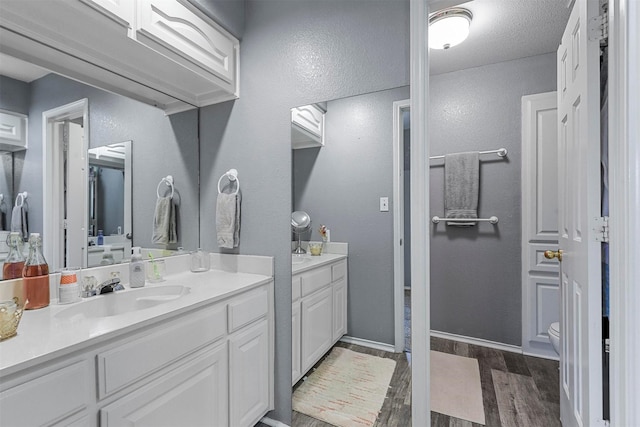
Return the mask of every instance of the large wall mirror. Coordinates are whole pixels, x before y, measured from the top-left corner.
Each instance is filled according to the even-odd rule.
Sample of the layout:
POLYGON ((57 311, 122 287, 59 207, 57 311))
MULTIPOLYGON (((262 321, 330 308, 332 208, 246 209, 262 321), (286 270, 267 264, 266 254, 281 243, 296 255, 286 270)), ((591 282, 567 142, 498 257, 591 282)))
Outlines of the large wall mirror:
MULTIPOLYGON (((97 230, 103 230, 105 244, 112 245, 116 262, 125 262, 129 259, 132 246, 140 246, 155 256, 171 255, 180 247, 193 250, 199 246, 198 132, 198 115, 196 109, 168 116, 161 109, 72 80, 2 54, 0 61, 0 109, 28 116, 28 146, 26 150, 10 153, 1 152, 0 194, 4 194, 0 209, 5 218, 0 231, 0 264, 5 259, 8 249, 4 244, 8 232, 16 193, 25 191, 29 194, 25 206, 28 211, 28 231, 42 233, 45 246, 52 233, 45 224, 56 216, 45 210, 48 184, 45 178, 48 145, 47 124, 43 122, 43 114, 86 99, 85 116, 62 118, 56 122, 62 136, 66 124, 71 138, 76 127, 85 138, 86 151, 77 155, 80 161, 66 163, 70 169, 83 168, 86 175, 78 193, 70 188, 76 181, 62 179, 61 189, 70 191, 70 196, 84 194, 82 205, 69 205, 67 215, 58 213, 60 226, 80 230, 81 242, 64 244, 82 255, 78 259, 60 254, 69 252, 69 248, 57 247, 45 254, 52 270, 69 265, 85 267, 100 264, 103 249, 97 245, 97 230), (158 185, 166 175, 173 175, 175 189, 174 197, 177 213, 178 242, 167 245, 152 244, 153 222, 158 185)), ((68 144, 75 146, 72 138, 68 144)))

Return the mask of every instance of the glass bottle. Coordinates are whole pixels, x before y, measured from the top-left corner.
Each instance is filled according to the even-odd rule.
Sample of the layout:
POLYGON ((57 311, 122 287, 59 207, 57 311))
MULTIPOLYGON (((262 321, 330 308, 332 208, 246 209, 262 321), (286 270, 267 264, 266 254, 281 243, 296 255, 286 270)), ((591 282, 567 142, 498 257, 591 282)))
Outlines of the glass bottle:
POLYGON ((9 252, 3 266, 3 279, 5 280, 18 278, 22 277, 25 261, 22 251, 22 237, 20 232, 11 232, 7 238, 7 244, 9 247, 9 252))
POLYGON ((30 250, 23 270, 23 280, 27 302, 24 309, 36 309, 48 306, 50 301, 49 284, 49 268, 42 252, 42 240, 39 233, 31 233, 29 239, 30 250))

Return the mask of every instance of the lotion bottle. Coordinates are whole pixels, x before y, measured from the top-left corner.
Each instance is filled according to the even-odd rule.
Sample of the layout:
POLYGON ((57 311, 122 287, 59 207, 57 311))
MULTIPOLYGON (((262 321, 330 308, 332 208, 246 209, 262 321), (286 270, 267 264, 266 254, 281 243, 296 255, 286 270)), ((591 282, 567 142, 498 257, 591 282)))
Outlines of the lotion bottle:
POLYGON ((140 250, 140 247, 132 247, 132 254, 129 266, 129 277, 130 287, 133 288, 143 287, 145 284, 145 267, 140 250))

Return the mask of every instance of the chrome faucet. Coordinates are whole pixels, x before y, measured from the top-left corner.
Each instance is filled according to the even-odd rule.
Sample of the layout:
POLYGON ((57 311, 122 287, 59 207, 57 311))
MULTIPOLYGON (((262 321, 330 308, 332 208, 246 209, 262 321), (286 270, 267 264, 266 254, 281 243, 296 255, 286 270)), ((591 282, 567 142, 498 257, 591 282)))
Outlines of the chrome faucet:
POLYGON ((120 282, 120 278, 112 278, 98 285, 97 290, 97 294, 100 295, 113 292, 115 291, 124 290, 124 286, 120 282))

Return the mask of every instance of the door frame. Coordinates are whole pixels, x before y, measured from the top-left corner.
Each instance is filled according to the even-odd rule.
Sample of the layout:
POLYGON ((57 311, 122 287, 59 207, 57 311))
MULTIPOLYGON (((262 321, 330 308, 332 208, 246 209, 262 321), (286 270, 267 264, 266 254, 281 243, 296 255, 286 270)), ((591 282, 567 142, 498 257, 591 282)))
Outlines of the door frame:
POLYGON ((635 402, 640 392, 640 367, 637 363, 637 355, 640 351, 640 301, 640 289, 637 285, 640 281, 640 249, 638 243, 640 239, 640 224, 637 219, 640 208, 640 122, 640 85, 636 77, 640 74, 640 3, 635 0, 609 0, 609 128, 610 238, 610 283, 619 285, 610 288, 610 366, 615 367, 610 373, 611 425, 632 425, 640 421, 640 406, 635 402))
MULTIPOLYGON (((640 419, 640 406, 633 401, 640 393, 640 368, 635 361, 640 349, 640 329, 632 326, 640 324, 640 288, 632 285, 640 282, 640 249, 637 244, 640 239, 640 223, 636 220, 640 209, 640 122, 636 119, 640 114, 640 88, 635 76, 640 75, 640 3, 634 0, 610 0, 609 15, 609 125, 610 141, 617 141, 610 148, 610 211, 612 218, 610 229, 611 282, 621 284, 611 289, 611 365, 617 368, 611 372, 611 425, 629 425, 640 419)), ((412 123, 411 146, 411 195, 412 199, 411 218, 413 226, 412 260, 412 401, 421 403, 412 405, 412 418, 414 425, 429 425, 430 406, 428 333, 430 329, 429 308, 429 247, 427 224, 429 178, 426 169, 429 147, 427 130, 429 82, 428 38, 428 0, 411 0, 410 5, 410 71, 412 123)))
POLYGON ((410 111, 410 99, 393 102, 393 208, 394 238, 393 242, 394 252, 394 320, 395 352, 404 352, 405 331, 404 326, 405 318, 404 313, 405 261, 404 250, 406 242, 404 242, 404 206, 405 202, 404 191, 404 145, 410 141, 404 141, 404 132, 403 113, 410 111))
MULTIPOLYGON (((63 170, 62 165, 62 148, 60 139, 56 137, 55 127, 57 122, 76 119, 82 116, 83 122, 83 129, 82 152, 86 154, 89 143, 89 102, 87 97, 80 100, 52 109, 42 112, 43 172, 43 236, 43 251, 52 271, 62 267, 61 260, 64 255, 58 248, 62 247, 62 239, 58 232, 59 226, 64 220, 61 213, 62 209, 61 203, 62 193, 60 178, 63 170)), ((85 200, 81 205, 86 206, 86 157, 85 155, 83 171, 83 191, 80 196, 85 200)), ((83 215, 82 228, 86 233, 88 222, 88 215, 83 215)), ((85 237, 83 249, 83 259, 86 264, 86 250, 87 242, 85 237)))

